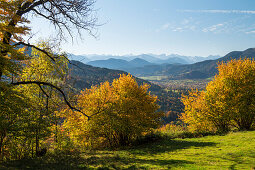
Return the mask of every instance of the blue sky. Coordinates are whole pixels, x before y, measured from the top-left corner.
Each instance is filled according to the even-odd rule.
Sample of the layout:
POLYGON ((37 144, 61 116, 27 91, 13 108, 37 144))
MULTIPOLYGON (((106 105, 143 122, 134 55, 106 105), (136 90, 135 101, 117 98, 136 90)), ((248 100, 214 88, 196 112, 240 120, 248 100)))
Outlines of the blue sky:
MULTIPOLYGON (((98 35, 96 39, 90 36, 84 31, 81 40, 75 35, 74 41, 62 42, 62 49, 68 52, 76 54, 111 54, 116 55, 149 53, 160 54, 164 53, 169 54, 173 53, 183 55, 193 56, 224 55, 233 50, 244 50, 248 48, 255 47, 255 0, 97 0, 95 7, 99 21, 99 24, 104 23, 95 31, 98 35)), ((36 37, 46 37, 53 34, 53 27, 42 21, 36 21, 32 22, 32 31, 36 33, 36 37)))

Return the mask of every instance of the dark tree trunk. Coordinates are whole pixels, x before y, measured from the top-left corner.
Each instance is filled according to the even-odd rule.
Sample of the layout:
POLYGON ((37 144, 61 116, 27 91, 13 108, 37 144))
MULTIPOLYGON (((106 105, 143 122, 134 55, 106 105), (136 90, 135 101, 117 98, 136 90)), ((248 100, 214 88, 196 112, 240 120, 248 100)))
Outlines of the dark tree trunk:
MULTIPOLYGON (((1 80, 2 74, 2 70, 0 70, 0 82, 1 80)), ((4 67, 2 65, 1 63, 1 67, 4 67)))
POLYGON ((3 143, 4 139, 6 136, 6 134, 5 133, 1 133, 0 140, 0 161, 3 157, 2 153, 3 155, 3 143))
POLYGON ((36 154, 38 154, 39 150, 39 131, 37 127, 36 132, 36 154))

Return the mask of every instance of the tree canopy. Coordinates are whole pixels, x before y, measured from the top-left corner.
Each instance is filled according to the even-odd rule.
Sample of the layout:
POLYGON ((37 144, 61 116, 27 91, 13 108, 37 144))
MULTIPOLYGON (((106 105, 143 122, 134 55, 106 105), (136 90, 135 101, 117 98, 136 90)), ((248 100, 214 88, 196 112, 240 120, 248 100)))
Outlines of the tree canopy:
POLYGON ((119 79, 115 79, 112 84, 106 82, 98 86, 94 86, 90 89, 83 90, 79 96, 78 95, 77 105, 82 111, 92 118, 89 120, 81 114, 76 112, 67 112, 65 126, 68 131, 70 131, 71 137, 80 145, 88 147, 117 146, 127 144, 142 134, 148 132, 159 125, 162 114, 159 112, 155 112, 160 108, 156 103, 157 99, 155 96, 151 96, 147 91, 149 87, 146 83, 140 87, 131 75, 126 75, 122 74, 119 79))
POLYGON ((186 123, 187 123, 192 130, 209 130, 216 129, 219 131, 227 131, 234 126, 241 130, 249 130, 255 122, 255 85, 255 63, 254 59, 248 59, 244 59, 232 60, 227 63, 220 63, 218 66, 219 73, 215 76, 213 81, 208 84, 205 91, 193 91, 187 96, 183 96, 182 100, 185 105, 185 111, 180 118, 186 123))

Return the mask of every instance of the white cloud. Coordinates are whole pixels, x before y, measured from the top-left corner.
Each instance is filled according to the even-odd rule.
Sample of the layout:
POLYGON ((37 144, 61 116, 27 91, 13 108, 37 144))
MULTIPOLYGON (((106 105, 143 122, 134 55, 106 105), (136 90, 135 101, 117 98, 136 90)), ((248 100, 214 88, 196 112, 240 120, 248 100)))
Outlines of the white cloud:
POLYGON ((174 32, 183 32, 184 30, 184 28, 180 27, 178 27, 171 30, 174 32))
POLYGON ((225 25, 222 23, 214 25, 213 25, 209 27, 203 29, 202 31, 205 32, 212 32, 216 33, 216 32, 220 30, 218 29, 220 29, 225 25))
POLYGON ((246 32, 244 33, 248 34, 255 34, 255 30, 246 32))
POLYGON ((255 34, 255 24, 252 20, 254 13, 255 15, 255 10, 178 10, 178 12, 196 13, 227 14, 236 14, 233 19, 223 20, 222 19, 221 23, 209 25, 204 25, 208 22, 200 18, 199 22, 197 22, 197 18, 191 18, 189 23, 187 19, 185 19, 175 28, 179 27, 183 27, 183 30, 197 31, 201 31, 207 33, 225 33, 230 34, 234 33, 249 34, 255 34), (237 14, 242 14, 238 17, 237 14), (247 25, 248 21, 251 24, 247 25), (189 28, 186 27, 189 26, 189 28))
POLYGON ((253 10, 178 10, 179 12, 183 12, 198 13, 216 13, 231 14, 255 14, 255 11, 253 10))

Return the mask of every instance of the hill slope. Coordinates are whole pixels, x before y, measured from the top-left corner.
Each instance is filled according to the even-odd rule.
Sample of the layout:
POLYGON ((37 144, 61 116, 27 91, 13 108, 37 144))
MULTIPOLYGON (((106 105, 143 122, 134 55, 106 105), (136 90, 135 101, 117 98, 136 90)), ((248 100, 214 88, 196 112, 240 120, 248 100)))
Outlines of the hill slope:
MULTIPOLYGON (((220 62, 226 62, 232 59, 236 59, 243 58, 247 57, 252 59, 255 58, 255 48, 250 48, 244 51, 234 51, 229 53, 223 57, 216 60, 210 60, 204 61, 197 63, 189 65, 180 66, 180 67, 178 70, 177 74, 179 74, 179 77, 188 78, 186 77, 192 73, 197 72, 196 76, 190 78, 196 78, 198 77, 203 79, 204 78, 208 78, 213 76, 218 72, 217 69, 217 64, 220 62)), ((167 73, 172 74, 170 73, 176 72, 176 68, 172 68, 168 70, 167 73)))
POLYGON ((109 58, 111 59, 103 60, 97 60, 88 62, 87 64, 95 67, 107 68, 112 69, 116 69, 124 67, 130 67, 130 63, 129 62, 125 60, 119 59, 109 58))
MULTIPOLYGON (((85 64, 82 63, 78 61, 72 60, 71 63, 73 63, 69 66, 71 70, 70 74, 71 76, 69 82, 74 85, 75 88, 80 89, 90 88, 93 85, 97 85, 103 82, 108 81, 112 83, 113 79, 119 78, 120 74, 128 74, 128 73, 123 71, 104 68, 95 67, 85 64)), ((151 83, 145 80, 140 79, 135 77, 139 85, 140 84, 146 83, 151 85, 150 92, 151 90, 154 94, 156 93, 160 93, 162 89, 161 88, 160 86, 151 83)))
POLYGON ((217 64, 220 62, 225 62, 230 60, 233 59, 246 58, 244 57, 251 58, 255 58, 255 48, 250 48, 244 51, 234 51, 229 53, 223 57, 215 60, 209 60, 198 62, 193 64, 177 65, 159 65, 161 66, 155 65, 148 68, 137 68, 130 71, 133 74, 137 76, 152 76, 160 75, 169 76, 170 79, 201 79, 208 78, 214 76, 217 72, 217 64))

